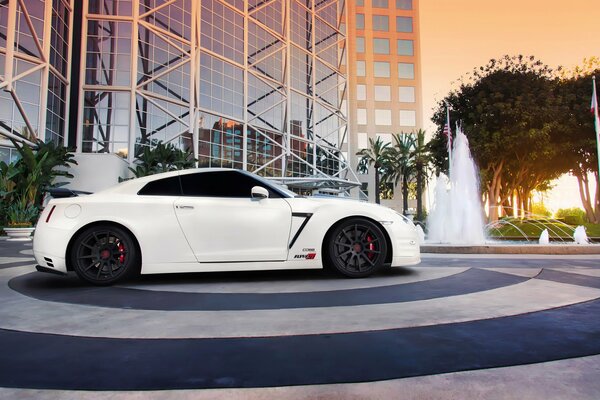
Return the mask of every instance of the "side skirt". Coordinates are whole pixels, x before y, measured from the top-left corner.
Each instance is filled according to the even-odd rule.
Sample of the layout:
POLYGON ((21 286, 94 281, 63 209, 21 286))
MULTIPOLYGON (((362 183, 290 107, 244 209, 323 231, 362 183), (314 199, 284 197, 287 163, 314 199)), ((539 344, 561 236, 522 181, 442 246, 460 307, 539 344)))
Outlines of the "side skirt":
POLYGON ((240 271, 280 270, 315 269, 322 269, 323 267, 320 259, 316 260, 283 261, 273 262, 219 263, 174 263, 146 264, 142 265, 141 274, 181 273, 192 272, 217 272, 240 271))

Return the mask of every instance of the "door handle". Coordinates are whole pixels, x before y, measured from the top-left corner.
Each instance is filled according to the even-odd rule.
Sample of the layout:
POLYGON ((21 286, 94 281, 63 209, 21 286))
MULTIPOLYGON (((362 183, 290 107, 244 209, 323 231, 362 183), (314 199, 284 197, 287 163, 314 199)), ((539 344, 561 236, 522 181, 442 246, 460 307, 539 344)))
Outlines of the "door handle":
POLYGON ((194 209, 194 207, 193 206, 185 205, 177 205, 176 208, 179 209, 194 209))

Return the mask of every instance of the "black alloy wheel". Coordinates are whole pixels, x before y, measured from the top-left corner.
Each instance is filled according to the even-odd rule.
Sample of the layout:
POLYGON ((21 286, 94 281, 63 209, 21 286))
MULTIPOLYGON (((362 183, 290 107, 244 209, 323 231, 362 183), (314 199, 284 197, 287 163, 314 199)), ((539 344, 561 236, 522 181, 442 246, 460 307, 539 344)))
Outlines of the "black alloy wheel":
POLYGON ((326 258, 329 262, 329 265, 334 267, 337 271, 346 276, 354 278, 361 278, 371 275, 383 266, 387 251, 387 244, 385 236, 379 227, 371 221, 361 218, 352 218, 340 224, 329 236, 326 258))
POLYGON ((121 228, 110 225, 97 225, 82 231, 76 238, 71 250, 71 263, 79 278, 95 285, 110 285, 119 280, 129 277, 138 271, 140 266, 138 250, 130 234, 121 228))

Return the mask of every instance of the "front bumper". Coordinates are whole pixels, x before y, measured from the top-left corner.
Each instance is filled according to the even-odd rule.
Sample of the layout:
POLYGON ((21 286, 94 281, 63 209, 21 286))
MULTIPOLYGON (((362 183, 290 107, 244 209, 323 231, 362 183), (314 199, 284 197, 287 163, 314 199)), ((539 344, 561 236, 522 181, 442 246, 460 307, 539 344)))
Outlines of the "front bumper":
POLYGON ((55 269, 54 268, 46 267, 40 265, 36 265, 36 270, 40 272, 42 272, 60 275, 62 276, 66 275, 66 273, 55 269))
POLYGON ((419 264, 421 260, 420 253, 419 237, 414 225, 401 221, 394 221, 393 224, 385 226, 392 244, 392 260, 391 265, 392 267, 414 265, 419 264))

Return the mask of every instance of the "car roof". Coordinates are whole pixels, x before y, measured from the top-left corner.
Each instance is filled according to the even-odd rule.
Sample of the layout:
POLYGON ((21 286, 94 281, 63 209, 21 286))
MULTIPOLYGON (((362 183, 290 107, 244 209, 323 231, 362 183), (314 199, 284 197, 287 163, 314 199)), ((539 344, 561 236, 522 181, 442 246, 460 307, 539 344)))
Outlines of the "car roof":
POLYGON ((190 169, 180 170, 165 172, 127 180, 119 184, 98 192, 98 194, 103 193, 135 194, 148 183, 154 181, 174 176, 183 175, 206 172, 227 171, 234 171, 242 173, 246 172, 237 169, 227 168, 192 168, 190 169))

